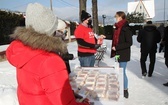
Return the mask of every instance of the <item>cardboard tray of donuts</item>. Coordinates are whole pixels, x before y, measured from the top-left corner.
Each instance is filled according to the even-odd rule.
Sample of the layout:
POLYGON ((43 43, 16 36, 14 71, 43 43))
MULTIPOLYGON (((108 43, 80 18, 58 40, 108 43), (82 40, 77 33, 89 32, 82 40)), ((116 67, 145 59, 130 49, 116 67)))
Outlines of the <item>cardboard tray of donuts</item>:
POLYGON ((123 72, 122 68, 117 69, 119 70, 114 70, 116 69, 112 67, 79 67, 77 68, 71 72, 70 77, 69 75, 70 84, 76 95, 77 94, 84 98, 77 98, 77 100, 75 101, 82 102, 86 97, 92 104, 93 105, 112 105, 110 104, 117 105, 123 105, 123 72))

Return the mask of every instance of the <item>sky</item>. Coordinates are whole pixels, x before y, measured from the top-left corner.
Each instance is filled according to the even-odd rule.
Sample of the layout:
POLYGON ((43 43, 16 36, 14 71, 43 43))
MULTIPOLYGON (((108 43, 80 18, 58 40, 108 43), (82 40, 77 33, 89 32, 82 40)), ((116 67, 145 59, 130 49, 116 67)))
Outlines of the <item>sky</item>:
MULTIPOLYGON (((79 1, 77 0, 52 0, 52 6, 54 11, 59 18, 72 21, 78 20, 79 10, 79 1)), ((116 11, 123 10, 121 11, 127 12, 128 1, 129 2, 133 2, 136 0, 97 0, 98 2, 98 12, 99 18, 102 18, 102 15, 106 15, 106 20, 113 22, 113 16, 114 16, 116 11)), ((38 2, 45 6, 50 8, 50 0, 0 0, 0 9, 8 9, 13 11, 15 10, 25 12, 27 5, 27 4, 31 3, 38 2)), ((155 14, 156 16, 152 19, 155 21, 163 20, 164 8, 164 1, 165 1, 165 19, 168 20, 168 1, 166 0, 158 0, 154 0, 155 4, 155 14)), ((91 0, 87 0, 87 13, 88 11, 91 15, 91 8, 92 8, 91 4, 91 0)))
MULTIPOLYGON (((148 77, 144 78, 141 77, 140 60, 140 45, 136 40, 137 36, 135 34, 133 37, 133 44, 131 48, 131 60, 128 62, 127 67, 128 84, 129 98, 127 99, 123 98, 122 94, 120 94, 120 98, 118 103, 118 101, 116 102, 102 101, 94 105, 123 105, 123 104, 117 104, 120 102, 124 102, 124 104, 125 105, 168 105, 168 87, 163 86, 162 84, 168 82, 168 70, 164 63, 164 53, 156 53, 156 58, 155 69, 152 77, 148 77), (105 103, 109 102, 108 103, 110 104, 103 104, 105 103)), ((7 61, 3 61, 1 62, 0 63, 0 105, 19 105, 18 102, 16 92, 17 85, 16 76, 16 71, 14 67, 7 61)), ((107 67, 111 67, 114 66, 114 58, 110 58, 111 48, 111 40, 104 40, 103 44, 107 46, 107 50, 102 61, 99 64, 100 67, 104 67, 103 71, 107 73, 106 70, 110 68, 107 67)), ((68 49, 69 53, 74 54, 75 58, 77 55, 77 44, 75 40, 74 42, 68 43, 68 49)), ((75 60, 70 60, 70 65, 72 72, 77 67, 79 67, 79 60, 77 59, 73 59, 75 60)), ((4 46, 0 46, 0 51, 4 51, 9 46, 7 45, 2 45, 4 46)), ((149 59, 147 59, 147 69, 149 64, 149 59)), ((122 88, 121 81, 119 81, 120 85, 122 88)), ((97 71, 101 68, 96 68, 97 71)), ((121 75, 119 75, 119 78, 121 78, 121 75)), ((97 61, 96 64, 94 65, 97 65, 97 61)), ((92 70, 94 69, 89 69, 92 70)))

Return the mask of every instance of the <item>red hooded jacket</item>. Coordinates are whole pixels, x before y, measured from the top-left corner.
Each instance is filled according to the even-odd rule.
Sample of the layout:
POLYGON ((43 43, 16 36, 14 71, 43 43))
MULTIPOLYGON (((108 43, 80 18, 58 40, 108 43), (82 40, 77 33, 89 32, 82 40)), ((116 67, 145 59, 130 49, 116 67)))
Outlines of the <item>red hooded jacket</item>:
MULTIPOLYGON (((74 96, 73 92, 69 83, 68 74, 64 62, 60 56, 55 53, 50 52, 42 49, 34 49, 41 44, 35 45, 31 42, 32 40, 33 39, 29 37, 33 37, 34 40, 36 40, 36 43, 44 43, 43 40, 46 36, 41 35, 42 39, 37 40, 35 39, 38 38, 35 34, 31 35, 30 34, 30 30, 25 29, 21 29, 21 31, 18 30, 15 34, 14 37, 16 40, 12 42, 8 48, 7 49, 6 53, 8 61, 14 66, 16 67, 17 77, 18 86, 17 91, 19 103, 19 105, 86 105, 88 104, 81 103, 77 103, 74 96), (22 35, 17 35, 20 34, 20 31, 22 35)), ((46 49, 48 49, 51 43, 52 43, 52 39, 49 43, 46 41, 52 37, 47 37, 47 40, 45 40, 45 44, 48 45, 46 49)), ((60 46, 60 42, 58 42, 59 44, 60 46)))

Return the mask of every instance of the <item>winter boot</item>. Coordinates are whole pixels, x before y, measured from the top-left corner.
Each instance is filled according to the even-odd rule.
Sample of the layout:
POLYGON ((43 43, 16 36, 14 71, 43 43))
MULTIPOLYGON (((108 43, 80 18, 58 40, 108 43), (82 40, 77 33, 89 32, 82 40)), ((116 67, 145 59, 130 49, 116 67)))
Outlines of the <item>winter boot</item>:
POLYGON ((127 98, 129 97, 128 89, 126 90, 124 90, 124 97, 127 98))
POLYGON ((168 87, 168 82, 166 83, 162 84, 167 87, 168 87))
POLYGON ((145 78, 147 74, 146 72, 142 74, 142 78, 145 78))
POLYGON ((148 77, 152 77, 152 74, 148 74, 148 77))

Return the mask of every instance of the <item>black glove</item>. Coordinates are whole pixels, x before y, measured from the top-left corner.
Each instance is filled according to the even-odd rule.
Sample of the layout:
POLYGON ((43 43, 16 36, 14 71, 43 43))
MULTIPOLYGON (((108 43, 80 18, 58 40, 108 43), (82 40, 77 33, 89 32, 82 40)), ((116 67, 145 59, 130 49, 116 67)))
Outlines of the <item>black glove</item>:
POLYGON ((67 54, 62 55, 62 58, 65 60, 72 60, 74 58, 73 54, 71 54, 67 53, 67 54))
POLYGON ((95 47, 93 48, 97 49, 102 45, 98 44, 95 44, 95 47))
POLYGON ((76 99, 81 99, 84 98, 80 95, 74 92, 74 95, 76 99))

